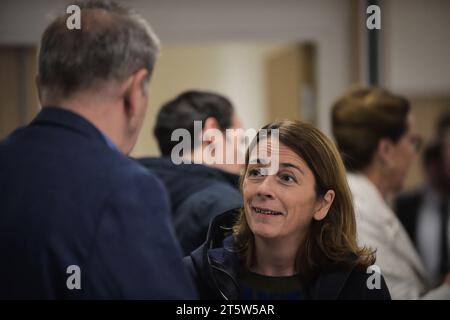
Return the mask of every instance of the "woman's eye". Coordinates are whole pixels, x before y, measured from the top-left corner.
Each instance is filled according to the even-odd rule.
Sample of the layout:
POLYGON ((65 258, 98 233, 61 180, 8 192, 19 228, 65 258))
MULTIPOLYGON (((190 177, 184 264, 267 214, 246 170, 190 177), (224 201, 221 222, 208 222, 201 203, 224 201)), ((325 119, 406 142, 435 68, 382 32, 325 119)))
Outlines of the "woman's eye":
POLYGON ((261 170, 259 169, 251 169, 253 170, 249 170, 248 175, 248 176, 252 177, 256 177, 261 176, 261 170))
POLYGON ((296 182, 295 178, 290 175, 284 174, 285 175, 281 175, 280 178, 283 182, 289 182, 287 183, 296 182))

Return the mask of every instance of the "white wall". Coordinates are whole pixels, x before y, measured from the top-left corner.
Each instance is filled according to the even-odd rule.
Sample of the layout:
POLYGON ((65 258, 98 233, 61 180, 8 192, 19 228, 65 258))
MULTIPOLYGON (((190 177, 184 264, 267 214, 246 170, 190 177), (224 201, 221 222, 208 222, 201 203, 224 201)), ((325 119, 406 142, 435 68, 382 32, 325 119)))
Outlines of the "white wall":
POLYGON ((226 95, 233 103, 246 128, 258 128, 268 121, 266 101, 265 66, 266 57, 273 51, 278 49, 281 45, 268 43, 221 43, 195 44, 167 44, 163 48, 157 64, 151 85, 150 106, 144 122, 144 126, 133 152, 133 156, 154 155, 158 154, 157 147, 152 134, 157 111, 161 105, 183 91, 191 89, 210 90, 226 95))
MULTIPOLYGON (((274 41, 281 42, 314 41, 318 48, 317 70, 318 88, 318 114, 319 126, 329 133, 329 109, 332 102, 348 85, 350 80, 349 17, 350 10, 349 1, 321 0, 310 1, 306 0, 226 0, 163 0, 131 0, 126 2, 129 6, 133 7, 149 20, 164 44, 186 42, 213 42, 242 40, 249 41, 274 41)), ((47 12, 65 9, 59 0, 0 0, 0 44, 38 43, 40 35, 48 21, 47 12)), ((246 115, 245 122, 250 124, 252 117, 246 115)))
POLYGON ((395 1, 384 1, 384 8, 386 12, 384 29, 385 39, 384 47, 385 65, 384 71, 386 85, 393 90, 404 94, 417 96, 424 95, 450 95, 450 1, 444 0, 425 1, 421 0, 397 0, 395 1))
MULTIPOLYGON (((350 61, 350 43, 349 28, 350 8, 349 1, 321 0, 186 0, 130 0, 125 2, 135 8, 150 21, 161 38, 163 43, 219 42, 232 40, 293 42, 307 40, 313 40, 318 47, 318 105, 319 125, 329 133, 328 111, 333 99, 345 89, 350 81, 350 69, 355 61, 350 61)), ((383 50, 384 61, 383 74, 384 84, 393 90, 407 94, 445 94, 449 92, 450 84, 450 33, 450 0, 397 0, 395 1, 383 1, 382 15, 384 21, 382 26, 384 35, 383 50)), ((48 12, 63 11, 63 1, 53 0, 0 0, 0 44, 37 44, 41 33, 49 20, 48 12)))

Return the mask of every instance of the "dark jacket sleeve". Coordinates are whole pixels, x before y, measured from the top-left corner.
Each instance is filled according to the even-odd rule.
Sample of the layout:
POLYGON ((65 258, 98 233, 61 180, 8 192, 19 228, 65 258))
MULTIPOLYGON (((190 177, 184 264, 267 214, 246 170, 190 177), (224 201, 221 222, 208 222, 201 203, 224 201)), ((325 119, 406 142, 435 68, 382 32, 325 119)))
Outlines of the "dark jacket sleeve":
POLYGON ((222 299, 218 296, 216 287, 214 281, 211 276, 208 266, 204 264, 202 252, 203 250, 203 246, 198 248, 188 256, 184 257, 183 261, 185 267, 188 271, 195 283, 196 289, 198 293, 199 299, 204 300, 215 300, 222 299))
POLYGON ((218 215, 228 211, 242 206, 242 198, 239 192, 233 187, 222 184, 216 184, 210 186, 206 189, 201 190, 193 194, 182 203, 174 214, 174 224, 177 236, 185 256, 197 248, 205 241, 210 222, 218 215))
POLYGON ((417 245, 417 237, 416 233, 417 221, 420 208, 422 201, 422 195, 418 192, 412 192, 414 193, 400 195, 395 201, 394 206, 394 211, 405 228, 408 234, 415 245, 417 245))
POLYGON ((82 270, 86 293, 82 298, 158 299, 193 299, 197 297, 192 280, 183 265, 180 249, 174 238, 174 234, 169 221, 170 215, 167 195, 161 183, 150 174, 138 172, 130 177, 125 178, 119 185, 115 187, 107 199, 102 209, 102 216, 98 224, 95 238, 82 270))

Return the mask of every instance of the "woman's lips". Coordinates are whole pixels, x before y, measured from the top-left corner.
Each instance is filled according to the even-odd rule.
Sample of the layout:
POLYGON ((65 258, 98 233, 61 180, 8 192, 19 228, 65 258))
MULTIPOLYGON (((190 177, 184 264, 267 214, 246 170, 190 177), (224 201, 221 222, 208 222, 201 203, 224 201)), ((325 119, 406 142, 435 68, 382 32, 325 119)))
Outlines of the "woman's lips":
POLYGON ((259 214, 271 216, 275 216, 284 215, 282 212, 273 210, 272 209, 259 207, 251 206, 252 210, 257 214, 259 214))

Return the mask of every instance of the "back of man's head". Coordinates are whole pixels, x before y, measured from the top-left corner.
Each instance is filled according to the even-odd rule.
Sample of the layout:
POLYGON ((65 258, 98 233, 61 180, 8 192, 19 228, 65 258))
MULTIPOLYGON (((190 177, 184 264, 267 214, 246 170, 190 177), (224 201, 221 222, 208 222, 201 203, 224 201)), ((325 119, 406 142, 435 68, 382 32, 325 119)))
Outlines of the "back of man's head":
POLYGON ((147 81, 150 77, 159 49, 159 41, 146 21, 130 10, 110 1, 93 0, 95 1, 80 1, 75 3, 81 10, 81 24, 80 29, 70 29, 66 26, 68 15, 64 14, 56 18, 46 29, 42 36, 39 55, 38 70, 38 78, 40 95, 52 100, 65 99, 85 90, 95 91, 100 90, 107 84, 115 82, 120 83, 139 69, 144 69, 148 70, 147 81))
POLYGON ((225 97, 216 93, 200 91, 186 91, 162 106, 159 112, 154 130, 154 134, 158 142, 160 150, 163 156, 170 156, 173 147, 179 142, 175 141, 171 141, 172 132, 177 129, 182 128, 189 131, 191 138, 191 145, 195 145, 194 140, 199 138, 194 136, 194 121, 201 121, 203 126, 208 118, 212 118, 216 120, 220 130, 224 131, 232 126, 234 110, 233 106, 229 100, 225 97))

